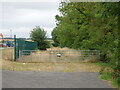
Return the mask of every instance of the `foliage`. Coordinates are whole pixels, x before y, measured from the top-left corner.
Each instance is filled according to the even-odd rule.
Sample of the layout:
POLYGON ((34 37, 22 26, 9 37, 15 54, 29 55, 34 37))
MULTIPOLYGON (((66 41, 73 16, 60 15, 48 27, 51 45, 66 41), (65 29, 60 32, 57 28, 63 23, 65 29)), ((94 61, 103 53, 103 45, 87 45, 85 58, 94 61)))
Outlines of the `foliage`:
POLYGON ((46 31, 45 33, 44 29, 42 29, 38 26, 32 30, 30 34, 30 36, 33 41, 37 42, 38 46, 38 49, 43 50, 47 50, 45 49, 49 47, 49 42, 46 41, 47 37, 46 36, 46 31))
POLYGON ((101 79, 105 80, 112 81, 113 86, 117 87, 118 89, 120 85, 119 81, 120 83, 120 77, 118 77, 114 79, 113 78, 113 73, 105 73, 101 75, 100 74, 101 79))
POLYGON ((54 42, 52 45, 55 47, 59 46, 59 41, 57 39, 57 33, 55 29, 52 31, 52 37, 53 35, 52 40, 53 38, 54 42))
MULTIPOLYGON (((101 61, 104 62, 112 64, 111 66, 114 70, 114 73, 120 73, 119 64, 117 63, 120 63, 119 58, 119 56, 118 51, 119 53, 118 45, 119 41, 118 28, 118 18, 120 10, 119 7, 119 3, 115 2, 105 2, 101 3, 95 2, 90 2, 86 3, 80 2, 64 2, 60 4, 60 6, 59 10, 61 13, 60 15, 56 15, 56 22, 57 20, 56 26, 52 33, 55 33, 51 35, 55 38, 53 39, 56 43, 56 40, 61 47, 67 47, 77 49, 83 49, 96 50, 100 50, 101 54, 101 61)), ((116 74, 116 78, 118 77, 116 74)))

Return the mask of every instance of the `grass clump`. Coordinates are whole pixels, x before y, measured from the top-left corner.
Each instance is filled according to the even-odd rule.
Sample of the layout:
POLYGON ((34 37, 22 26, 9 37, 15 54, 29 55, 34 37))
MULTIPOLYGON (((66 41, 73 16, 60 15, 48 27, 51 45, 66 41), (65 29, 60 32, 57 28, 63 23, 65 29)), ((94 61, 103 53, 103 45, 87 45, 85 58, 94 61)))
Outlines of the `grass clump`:
POLYGON ((100 74, 100 78, 104 80, 110 81, 110 83, 114 86, 112 87, 119 88, 120 84, 120 77, 114 78, 113 77, 113 73, 105 73, 101 75, 100 74))
POLYGON ((120 75, 119 71, 113 68, 112 69, 112 64, 108 63, 104 63, 101 62, 97 63, 96 64, 102 67, 100 71, 99 70, 100 77, 101 79, 109 81, 113 86, 113 87, 118 88, 120 88, 119 85, 120 87, 120 75))

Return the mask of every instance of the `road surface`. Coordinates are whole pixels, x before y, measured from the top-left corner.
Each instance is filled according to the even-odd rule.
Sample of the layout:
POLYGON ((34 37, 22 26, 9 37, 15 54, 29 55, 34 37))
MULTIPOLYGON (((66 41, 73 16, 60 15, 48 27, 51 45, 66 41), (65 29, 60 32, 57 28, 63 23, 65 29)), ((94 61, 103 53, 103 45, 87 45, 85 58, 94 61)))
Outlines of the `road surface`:
POLYGON ((100 80, 98 76, 99 76, 99 74, 95 72, 42 72, 26 71, 19 72, 17 71, 2 71, 2 87, 5 88, 111 88, 106 81, 100 80))

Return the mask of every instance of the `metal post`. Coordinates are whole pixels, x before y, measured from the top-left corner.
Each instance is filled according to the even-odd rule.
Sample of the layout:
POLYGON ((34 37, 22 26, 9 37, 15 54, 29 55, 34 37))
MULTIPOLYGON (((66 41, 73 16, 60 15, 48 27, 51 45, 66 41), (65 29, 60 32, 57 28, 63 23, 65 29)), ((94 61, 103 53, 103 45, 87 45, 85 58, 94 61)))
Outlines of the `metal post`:
POLYGON ((17 58, 16 55, 16 49, 17 51, 16 46, 16 35, 14 35, 14 60, 15 62, 17 58))
POLYGON ((22 55, 21 54, 22 50, 19 50, 19 59, 20 59, 22 55))

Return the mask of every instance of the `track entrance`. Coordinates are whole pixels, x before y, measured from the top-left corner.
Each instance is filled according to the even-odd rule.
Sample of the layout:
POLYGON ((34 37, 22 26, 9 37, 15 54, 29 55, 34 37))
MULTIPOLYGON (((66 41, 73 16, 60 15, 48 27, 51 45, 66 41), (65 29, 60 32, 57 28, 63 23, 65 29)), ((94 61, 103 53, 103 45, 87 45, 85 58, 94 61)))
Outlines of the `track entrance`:
POLYGON ((44 51, 34 50, 20 50, 19 53, 20 54, 19 61, 32 62, 77 62, 85 60, 95 60, 99 59, 100 52, 97 50, 48 50, 44 51), (59 55, 61 56, 58 56, 59 55))

